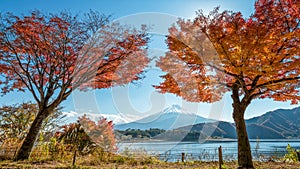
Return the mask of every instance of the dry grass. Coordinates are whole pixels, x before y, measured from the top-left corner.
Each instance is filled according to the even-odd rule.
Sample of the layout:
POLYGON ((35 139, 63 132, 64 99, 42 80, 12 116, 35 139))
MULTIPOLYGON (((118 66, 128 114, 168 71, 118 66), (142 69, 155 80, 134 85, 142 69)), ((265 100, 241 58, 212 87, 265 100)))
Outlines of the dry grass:
MULTIPOLYGON (((56 168, 65 169, 69 168, 80 169, 90 168, 93 169, 218 169, 218 162, 197 162, 175 163, 157 162, 153 162, 143 160, 139 161, 130 161, 123 162, 101 162, 96 165, 80 164, 84 162, 81 160, 77 166, 71 166, 69 162, 45 161, 41 162, 27 161, 14 162, 12 161, 0 161, 0 168, 7 168, 12 169, 10 168, 32 169, 32 168, 39 169, 52 169, 56 168)), ((300 162, 293 163, 275 162, 255 162, 255 168, 258 169, 300 169, 300 162)), ((223 165, 224 169, 228 169, 237 168, 236 162, 230 162, 223 165)))

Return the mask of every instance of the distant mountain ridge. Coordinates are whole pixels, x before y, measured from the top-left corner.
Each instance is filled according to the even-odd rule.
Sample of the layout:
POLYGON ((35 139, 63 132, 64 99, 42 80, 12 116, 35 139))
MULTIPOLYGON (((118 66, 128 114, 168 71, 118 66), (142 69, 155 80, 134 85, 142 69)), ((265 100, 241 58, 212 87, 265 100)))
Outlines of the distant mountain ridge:
MULTIPOLYGON (((144 118, 140 120, 133 122, 116 125, 114 129, 121 130, 125 130, 129 128, 134 129, 139 129, 144 130, 152 128, 157 128, 167 130, 169 130, 153 139, 176 140, 183 135, 189 134, 193 135, 187 135, 188 139, 192 138, 197 139, 202 136, 213 138, 237 138, 234 123, 212 120, 204 118, 195 114, 184 111, 178 105, 174 105, 158 113, 144 118)), ((246 120, 248 135, 250 139, 279 139, 300 138, 300 107, 292 109, 280 109, 268 112, 260 116, 246 120)))
MULTIPOLYGON (((125 130, 129 128, 134 129, 139 129, 144 130, 152 128, 156 128, 173 131, 181 131, 181 133, 194 132, 200 133, 198 135, 216 138, 236 138, 235 126, 233 123, 213 120, 202 117, 193 113, 188 112, 177 105, 173 105, 160 112, 141 119, 136 121, 132 122, 121 114, 100 114, 86 113, 87 116, 93 120, 96 120, 103 117, 113 121, 115 130, 125 130)), ((254 139, 258 138, 263 139, 277 139, 296 138, 300 138, 300 107, 292 109, 280 109, 268 112, 260 116, 246 120, 248 134, 250 139, 254 139)), ((74 112, 63 112, 68 118, 70 120, 76 121, 78 117, 84 115, 74 112)), ((164 134, 160 135, 159 139, 177 137, 171 135, 168 131, 164 134)))
MULTIPOLYGON (((249 138, 252 139, 260 138, 261 139, 277 139, 296 138, 300 138, 300 107, 292 109, 279 109, 274 111, 268 112, 266 114, 246 120, 247 129, 249 138)), ((203 133, 211 137, 228 138, 236 138, 235 126, 233 123, 225 122, 215 122, 213 123, 201 123, 178 128, 175 130, 186 130, 202 132, 204 127, 209 128, 215 128, 214 132, 209 134, 203 133)))
POLYGON ((262 128, 268 131, 268 132, 280 135, 284 138, 300 138, 300 107, 296 107, 298 108, 290 109, 279 109, 274 111, 268 112, 265 114, 261 116, 252 118, 246 121, 248 127, 248 131, 251 133, 257 132, 260 133, 259 131, 253 129, 256 127, 262 129, 262 128))
POLYGON ((139 129, 144 130, 152 128, 157 128, 167 130, 175 129, 176 128, 199 123, 213 122, 216 120, 213 120, 205 118, 193 113, 191 113, 183 109, 178 105, 173 105, 169 107, 168 107, 162 111, 133 122, 122 124, 116 124, 114 128, 118 130, 125 130, 130 128, 133 129, 139 129))

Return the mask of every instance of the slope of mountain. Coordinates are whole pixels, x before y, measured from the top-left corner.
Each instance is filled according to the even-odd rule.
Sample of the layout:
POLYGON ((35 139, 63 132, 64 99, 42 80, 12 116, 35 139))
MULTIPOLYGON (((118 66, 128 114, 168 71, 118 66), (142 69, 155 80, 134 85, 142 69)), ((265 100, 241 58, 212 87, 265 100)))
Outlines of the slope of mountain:
POLYGON ((190 125, 200 123, 213 122, 216 120, 207 119, 193 113, 190 113, 184 110, 178 105, 173 105, 169 107, 160 112, 141 119, 133 122, 117 125, 115 125, 115 129, 121 130, 125 130, 129 128, 134 129, 139 129, 143 130, 153 128, 157 128, 161 129, 168 130, 188 125, 190 125))
POLYGON ((201 123, 193 125, 178 128, 173 130, 169 130, 161 134, 154 137, 152 138, 155 139, 170 141, 198 141, 199 138, 203 139, 212 137, 223 138, 236 138, 235 130, 235 126, 233 124, 226 122, 211 122, 207 123, 201 123))
MULTIPOLYGON (((264 115, 246 120, 248 134, 250 139, 254 139, 258 138, 263 139, 273 139, 296 138, 300 138, 300 107, 288 110, 280 109, 264 114, 264 115)), ((208 136, 212 137, 231 138, 236 138, 235 126, 231 123, 227 122, 216 122, 203 124, 202 123, 189 126, 182 127, 175 130, 188 130, 201 133, 208 136), (208 127, 211 130, 207 130, 208 127)))
MULTIPOLYGON (((300 107, 296 107, 298 108, 290 109, 279 109, 274 111, 268 112, 264 115, 247 120, 247 124, 250 126, 255 125, 260 128, 263 128, 269 132, 278 134, 284 137, 285 138, 300 138, 300 107)), ((255 130, 253 129, 253 132, 260 133, 269 134, 271 133, 264 132, 260 130, 255 130)), ((250 130, 249 130, 250 134, 252 131, 250 130)))
POLYGON ((85 113, 79 113, 72 111, 68 112, 63 112, 63 115, 66 115, 66 120, 69 122, 73 122, 77 121, 78 117, 85 115, 89 118, 94 121, 96 121, 101 118, 105 118, 109 121, 113 121, 113 124, 118 124, 129 123, 129 120, 121 114, 107 114, 85 113))

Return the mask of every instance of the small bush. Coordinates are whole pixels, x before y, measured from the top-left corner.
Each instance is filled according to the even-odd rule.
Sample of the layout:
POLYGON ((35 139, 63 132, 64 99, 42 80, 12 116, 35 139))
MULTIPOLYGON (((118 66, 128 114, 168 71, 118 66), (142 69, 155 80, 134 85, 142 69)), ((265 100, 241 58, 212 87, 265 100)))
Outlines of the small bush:
POLYGON ((11 138, 7 139, 0 145, 0 160, 9 160, 13 159, 18 150, 19 146, 20 146, 21 142, 19 139, 11 138))
POLYGON ((289 162, 294 162, 298 161, 297 153, 295 149, 290 146, 290 145, 289 143, 286 149, 287 150, 287 154, 284 155, 284 161, 289 162))
POLYGON ((125 157, 117 155, 118 156, 115 156, 112 162, 114 163, 123 164, 125 163, 126 160, 127 162, 128 158, 129 157, 125 157))

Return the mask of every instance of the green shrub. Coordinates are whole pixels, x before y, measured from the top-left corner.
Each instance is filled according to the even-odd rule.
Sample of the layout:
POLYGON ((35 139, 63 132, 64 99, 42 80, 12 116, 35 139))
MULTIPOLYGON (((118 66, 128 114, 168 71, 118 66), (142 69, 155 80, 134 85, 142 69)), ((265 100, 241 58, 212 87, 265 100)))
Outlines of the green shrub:
POLYGON ((286 148, 287 152, 284 156, 284 161, 290 162, 294 162, 298 161, 297 153, 295 149, 290 146, 290 144, 288 144, 286 148))

